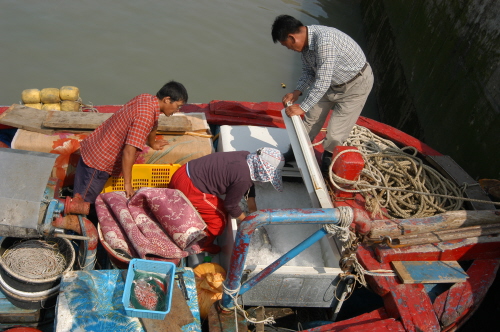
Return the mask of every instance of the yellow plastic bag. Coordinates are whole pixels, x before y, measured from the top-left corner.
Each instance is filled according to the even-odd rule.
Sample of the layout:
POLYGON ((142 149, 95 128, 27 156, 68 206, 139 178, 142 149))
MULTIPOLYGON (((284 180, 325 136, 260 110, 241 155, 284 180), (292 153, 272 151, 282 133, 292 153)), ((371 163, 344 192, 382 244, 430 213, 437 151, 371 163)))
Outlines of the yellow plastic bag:
POLYGON ((206 319, 213 303, 222 298, 223 290, 223 283, 226 277, 226 270, 216 263, 202 263, 193 269, 195 276, 200 314, 201 319, 206 319))

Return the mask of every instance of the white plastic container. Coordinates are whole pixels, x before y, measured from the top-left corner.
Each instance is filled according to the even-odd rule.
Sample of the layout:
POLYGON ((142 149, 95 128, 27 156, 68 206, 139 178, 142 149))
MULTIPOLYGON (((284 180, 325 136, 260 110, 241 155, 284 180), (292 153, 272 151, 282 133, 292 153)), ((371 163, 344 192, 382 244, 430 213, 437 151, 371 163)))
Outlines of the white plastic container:
MULTIPOLYGON (((340 257, 336 243, 325 236, 319 241, 270 275, 243 295, 245 305, 289 306, 306 307, 330 307, 336 300, 334 294, 338 280, 338 276, 341 271, 338 264, 340 257)), ((260 244, 256 239, 252 239, 244 270, 243 281, 254 276, 283 254, 294 247, 320 228, 320 225, 274 225, 265 226, 272 244, 271 249, 264 246, 256 249, 252 247, 260 244)), ((286 129, 246 126, 221 126, 218 147, 218 151, 225 151, 246 150, 252 152, 261 147, 267 146, 276 148, 283 152, 287 152, 290 142, 286 129)), ((284 178, 284 191, 279 193, 268 183, 256 183, 256 200, 258 209, 306 208, 319 207, 319 200, 314 198, 316 194, 308 189, 306 183, 284 178)), ((222 235, 217 240, 222 250, 215 261, 228 270, 237 227, 236 220, 232 219, 222 235)), ((301 175, 297 168, 295 175, 301 175)), ((296 159, 302 157, 296 153, 296 159)))

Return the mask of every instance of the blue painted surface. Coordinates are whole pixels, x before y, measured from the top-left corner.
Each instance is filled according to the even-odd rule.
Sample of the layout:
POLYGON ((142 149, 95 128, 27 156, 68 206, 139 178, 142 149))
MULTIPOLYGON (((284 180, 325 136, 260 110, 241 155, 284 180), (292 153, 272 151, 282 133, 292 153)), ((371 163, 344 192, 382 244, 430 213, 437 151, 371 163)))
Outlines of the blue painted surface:
MULTIPOLYGON (((137 317, 130 317, 126 315, 122 302, 122 297, 125 285, 122 270, 94 270, 92 271, 73 271, 64 275, 61 282, 61 290, 56 308, 56 316, 55 331, 59 332, 82 331, 109 331, 132 332, 145 332, 137 317)), ((201 326, 194 274, 191 268, 178 268, 177 271, 183 271, 189 298, 188 304, 196 321, 182 327, 182 331, 201 331, 201 326)))
POLYGON ((17 128, 6 128, 4 129, 0 129, 0 142, 2 142, 11 147, 11 143, 14 136, 17 131, 17 128))
POLYGON ((415 283, 436 283, 457 282, 458 279, 465 281, 468 276, 467 274, 460 266, 457 262, 435 261, 437 262, 419 261, 403 261, 402 264, 411 276, 415 283))

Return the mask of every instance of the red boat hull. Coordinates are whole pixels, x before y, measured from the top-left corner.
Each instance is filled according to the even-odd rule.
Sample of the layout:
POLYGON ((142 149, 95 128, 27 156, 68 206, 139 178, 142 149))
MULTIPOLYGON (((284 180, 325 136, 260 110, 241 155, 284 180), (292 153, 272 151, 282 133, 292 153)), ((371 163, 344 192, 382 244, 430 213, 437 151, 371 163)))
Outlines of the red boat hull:
MULTIPOLYGON (((371 289, 383 298, 384 307, 350 319, 306 330, 314 331, 454 331, 464 323, 479 306, 495 278, 500 262, 500 243, 465 243, 449 243, 447 247, 436 250, 435 246, 423 245, 411 250, 377 249, 362 245, 358 249, 357 258, 366 270, 392 269, 388 262, 395 260, 467 260, 472 261, 466 272, 469 276, 466 282, 458 283, 439 295, 433 302, 421 284, 403 284, 395 277, 366 277, 371 289)), ((281 117, 282 104, 274 102, 253 103, 249 102, 213 101, 207 104, 186 104, 181 111, 185 113, 199 112, 204 113, 209 124, 218 125, 250 125, 285 128, 284 123, 281 117)), ((379 136, 389 139, 402 146, 413 146, 424 156, 441 156, 441 154, 417 139, 383 123, 361 116, 356 124, 367 128, 379 136)), ((355 199, 335 202, 336 206, 346 205, 359 209, 364 209, 363 198, 357 194, 355 199)), ((120 105, 95 106, 99 112, 112 113, 120 109, 120 105)), ((0 115, 9 107, 0 107, 0 115)), ((317 156, 322 155, 321 147, 318 147, 317 156)), ((9 127, 0 125, 0 129, 9 127)))

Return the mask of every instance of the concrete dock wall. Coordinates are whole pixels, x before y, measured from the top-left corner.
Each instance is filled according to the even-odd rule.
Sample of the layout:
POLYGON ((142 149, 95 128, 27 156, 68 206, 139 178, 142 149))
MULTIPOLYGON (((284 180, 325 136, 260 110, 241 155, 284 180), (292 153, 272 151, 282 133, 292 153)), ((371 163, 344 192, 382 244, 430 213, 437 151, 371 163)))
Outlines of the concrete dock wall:
POLYGON ((382 122, 392 125, 422 140, 443 154, 450 155, 474 178, 500 178, 500 2, 496 0, 465 0, 455 1, 433 0, 361 0, 363 19, 367 36, 367 56, 374 69, 375 79, 374 91, 382 122))

